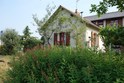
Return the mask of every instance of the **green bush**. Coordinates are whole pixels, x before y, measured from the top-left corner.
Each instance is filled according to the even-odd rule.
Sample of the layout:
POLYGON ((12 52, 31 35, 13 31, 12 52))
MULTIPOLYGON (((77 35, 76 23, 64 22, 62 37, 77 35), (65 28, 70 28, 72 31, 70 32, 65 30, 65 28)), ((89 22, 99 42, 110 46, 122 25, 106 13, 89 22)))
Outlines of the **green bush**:
POLYGON ((5 83, 124 83, 124 57, 120 55, 118 56, 111 55, 103 53, 94 53, 93 51, 86 49, 81 49, 69 48, 63 47, 65 48, 60 48, 54 47, 56 48, 48 48, 40 49, 30 50, 24 55, 19 55, 13 61, 11 65, 11 70, 8 71, 8 75, 6 80, 5 81, 4 79, 5 83))
POLYGON ((17 32, 13 29, 7 29, 4 31, 3 32, 0 37, 0 39, 3 43, 3 47, 1 48, 5 49, 1 51, 4 51, 5 55, 12 55, 18 52, 18 49, 17 49, 19 46, 19 42, 20 38, 19 37, 18 32, 17 32))
POLYGON ((0 45, 0 55, 7 55, 6 49, 5 45, 0 45))
MULTIPOLYGON (((124 27, 120 27, 119 25, 119 27, 115 26, 106 26, 105 28, 101 28, 100 33, 99 33, 101 36, 104 43, 104 45, 106 49, 106 51, 108 51, 110 47, 110 44, 113 48, 114 45, 119 45, 124 46, 124 41, 123 43, 124 39, 124 27)), ((121 49, 122 51, 123 53, 123 49, 121 49)))
POLYGON ((29 37, 31 38, 27 38, 25 41, 24 39, 22 45, 25 47, 23 49, 25 53, 28 49, 31 49, 35 47, 36 46, 40 45, 41 43, 41 41, 40 40, 33 37, 29 37))

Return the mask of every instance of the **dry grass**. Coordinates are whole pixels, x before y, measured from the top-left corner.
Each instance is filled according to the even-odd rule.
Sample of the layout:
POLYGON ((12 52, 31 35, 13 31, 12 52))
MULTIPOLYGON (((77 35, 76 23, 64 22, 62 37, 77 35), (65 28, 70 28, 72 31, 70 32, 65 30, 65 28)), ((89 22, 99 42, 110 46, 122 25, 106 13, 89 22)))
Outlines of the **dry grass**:
POLYGON ((9 68, 8 61, 9 63, 12 58, 12 56, 4 56, 0 58, 0 60, 4 61, 5 62, 0 62, 0 83, 4 83, 2 81, 3 78, 4 80, 6 76, 6 72, 9 68))

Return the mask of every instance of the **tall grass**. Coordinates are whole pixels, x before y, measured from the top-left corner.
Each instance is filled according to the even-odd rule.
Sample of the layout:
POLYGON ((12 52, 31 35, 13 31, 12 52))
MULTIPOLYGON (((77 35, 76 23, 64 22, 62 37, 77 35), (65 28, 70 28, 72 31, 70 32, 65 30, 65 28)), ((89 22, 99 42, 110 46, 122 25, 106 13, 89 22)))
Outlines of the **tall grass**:
POLYGON ((91 50, 78 48, 78 49, 73 48, 69 48, 63 47, 62 48, 58 47, 52 47, 54 48, 50 48, 38 49, 30 50, 24 55, 18 55, 18 58, 14 59, 11 66, 11 70, 8 71, 8 77, 5 81, 5 83, 124 83, 124 57, 121 55, 117 56, 113 55, 109 55, 112 53, 96 53, 92 51, 91 50))

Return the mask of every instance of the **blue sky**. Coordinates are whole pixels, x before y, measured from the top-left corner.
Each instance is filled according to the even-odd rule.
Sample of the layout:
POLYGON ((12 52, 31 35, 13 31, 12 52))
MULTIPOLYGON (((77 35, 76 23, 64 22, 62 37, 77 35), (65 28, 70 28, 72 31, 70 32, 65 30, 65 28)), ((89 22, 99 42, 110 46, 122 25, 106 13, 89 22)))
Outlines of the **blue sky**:
MULTIPOLYGON (((38 33, 35 32, 37 29, 38 28, 31 23, 34 23, 32 16, 33 14, 37 14, 38 18, 41 19, 43 18, 46 13, 45 9, 48 4, 53 4, 53 2, 56 6, 56 8, 60 5, 61 5, 72 11, 74 11, 76 8, 76 0, 0 0, 0 20, 1 18, 0 23, 0 31, 3 30, 7 29, 5 28, 10 28, 14 29, 18 32, 20 33, 18 34, 22 34, 23 31, 26 26, 28 25, 31 30, 31 31, 33 34, 33 36, 39 37, 38 33)), ((83 16, 95 15, 94 14, 96 13, 90 13, 89 9, 91 8, 90 5, 93 4, 98 4, 100 0, 79 0, 77 6, 79 11, 83 11, 83 16)), ((115 7, 114 8, 110 8, 108 12, 117 11, 115 7)))

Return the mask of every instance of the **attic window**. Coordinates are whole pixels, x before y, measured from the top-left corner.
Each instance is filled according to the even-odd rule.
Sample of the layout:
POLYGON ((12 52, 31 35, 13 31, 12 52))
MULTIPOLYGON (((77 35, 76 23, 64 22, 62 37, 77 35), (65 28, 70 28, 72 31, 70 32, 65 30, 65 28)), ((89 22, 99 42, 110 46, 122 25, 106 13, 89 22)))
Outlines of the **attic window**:
POLYGON ((62 9, 63 11, 63 8, 62 9))
POLYGON ((69 15, 73 17, 75 15, 71 14, 69 15))

